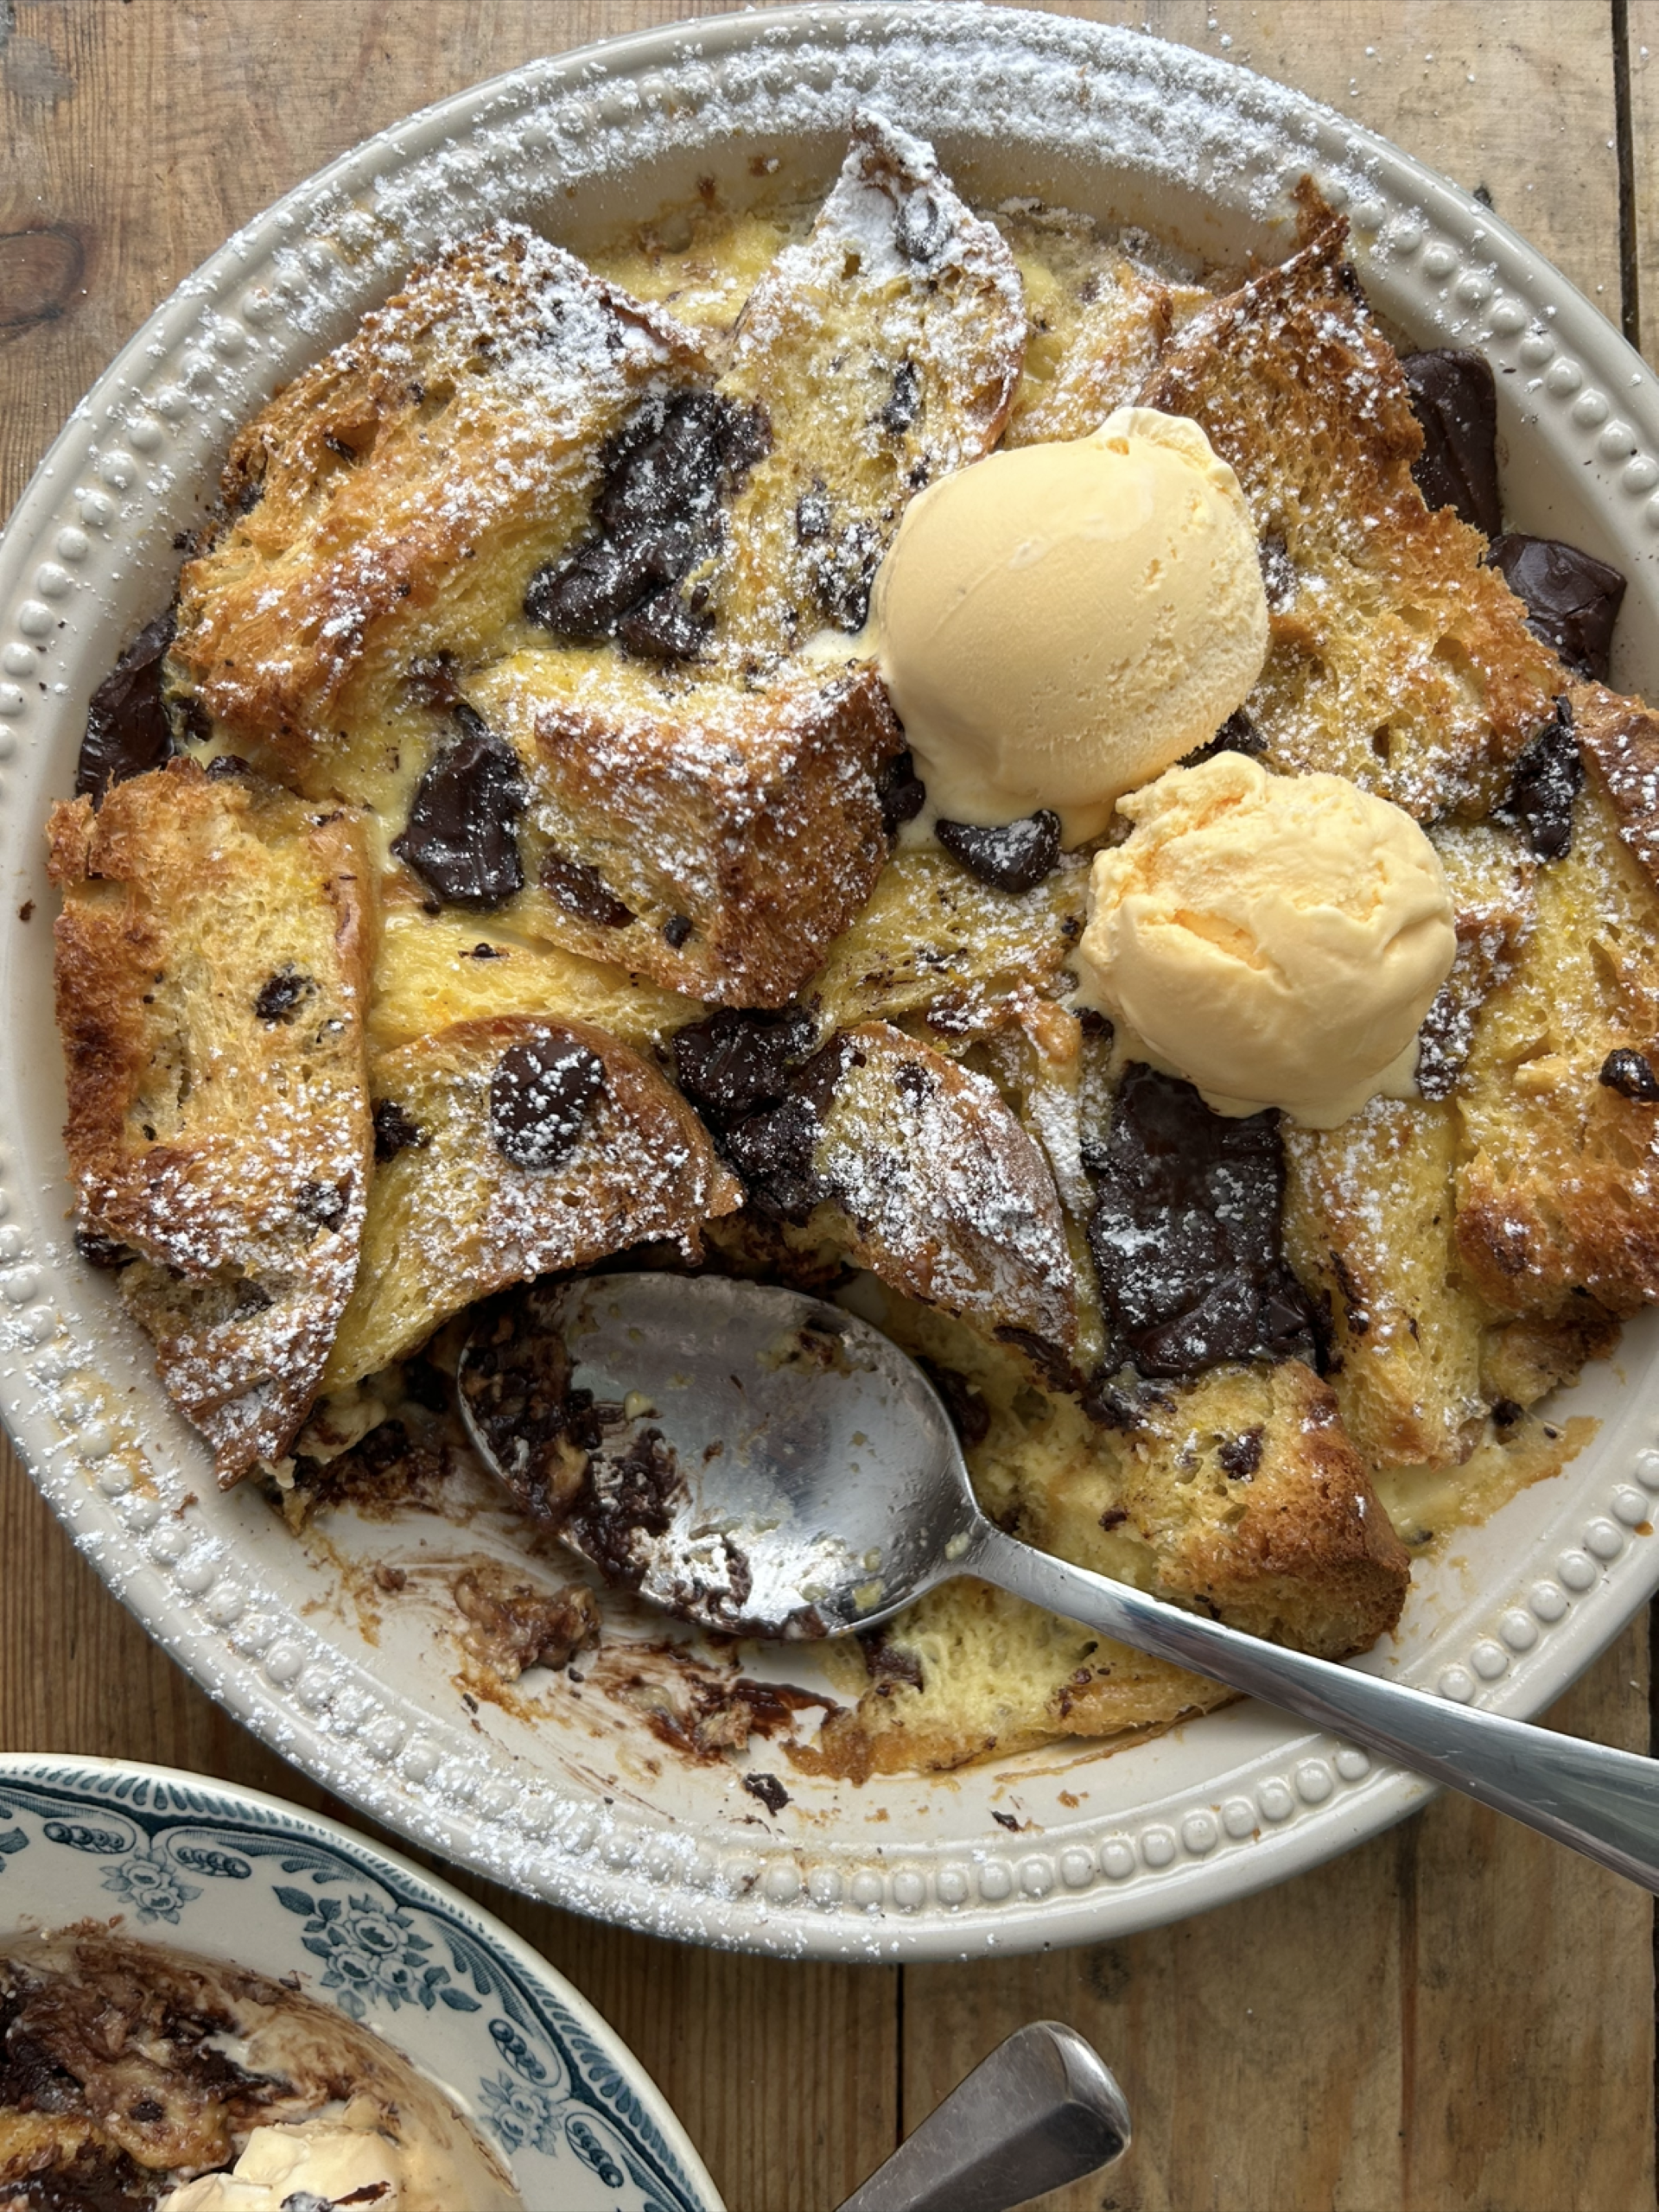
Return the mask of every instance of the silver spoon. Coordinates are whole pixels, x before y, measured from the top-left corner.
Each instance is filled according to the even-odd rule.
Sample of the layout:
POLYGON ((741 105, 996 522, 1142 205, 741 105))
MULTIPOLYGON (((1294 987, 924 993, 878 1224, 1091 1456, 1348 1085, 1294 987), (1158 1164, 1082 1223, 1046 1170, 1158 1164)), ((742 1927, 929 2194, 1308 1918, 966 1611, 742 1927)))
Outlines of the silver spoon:
POLYGON ((1007 2037, 947 2096, 839 2209, 839 2212, 1003 2212, 1099 2171, 1123 2153, 1130 2139, 1129 2116, 1120 2087, 1093 2049, 1076 2031, 1058 2022, 1033 2022, 1007 2037))
MULTIPOLYGON (((519 1294, 533 1326, 518 1338, 519 1355, 534 1355, 544 1400, 550 1329, 562 1338, 572 1363, 567 1383, 593 1392, 594 1452, 561 1539, 665 1611, 728 1634, 819 1638, 875 1625, 944 1580, 969 1573, 1101 1633, 1270 1703, 1506 1814, 1659 1892, 1659 1763, 1482 1712, 1253 1637, 1040 1552, 1006 1535, 980 1513, 946 1408, 917 1365, 887 1338, 841 1308, 793 1292, 725 1278, 626 1272, 519 1294)), ((523 1452, 503 1452, 511 1438, 486 1417, 512 1333, 499 1321, 471 1336, 461 1357, 460 1402, 485 1462, 525 1495, 523 1452)))

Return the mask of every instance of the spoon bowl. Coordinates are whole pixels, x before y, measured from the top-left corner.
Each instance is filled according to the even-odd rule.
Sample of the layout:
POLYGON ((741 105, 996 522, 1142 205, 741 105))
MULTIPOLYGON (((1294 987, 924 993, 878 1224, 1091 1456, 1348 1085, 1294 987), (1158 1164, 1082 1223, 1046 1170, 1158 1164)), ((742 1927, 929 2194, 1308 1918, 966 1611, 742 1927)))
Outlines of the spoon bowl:
MULTIPOLYGON (((840 1307, 801 1294, 731 1279, 635 1273, 574 1279, 537 1307, 563 1338, 572 1391, 591 1393, 601 1435, 582 1491, 559 1529, 562 1541, 606 1573, 671 1613, 725 1633, 785 1639, 821 1638, 879 1623, 949 1573, 970 1545, 977 1515, 960 1448, 944 1407, 921 1370, 885 1336, 840 1307)), ((501 1471, 467 1382, 480 1349, 475 1338, 462 1354, 460 1403, 475 1448, 501 1471)))
POLYGON ((880 1332, 839 1307, 779 1287, 640 1271, 531 1285, 495 1306, 463 1348, 458 1378, 462 1415, 484 1461, 522 1499, 542 1500, 562 1540, 605 1573, 672 1614, 728 1634, 804 1640, 874 1626, 941 1580, 971 1572, 1050 1611, 1313 1721, 1554 1836, 1651 1890, 1659 1891, 1659 1763, 1559 1735, 1254 1637, 1024 1545, 981 1514, 948 1413, 918 1366, 880 1332), (503 1404, 529 1409, 522 1433, 497 1416, 503 1404), (539 1439, 540 1470, 526 1467, 532 1437, 539 1439))

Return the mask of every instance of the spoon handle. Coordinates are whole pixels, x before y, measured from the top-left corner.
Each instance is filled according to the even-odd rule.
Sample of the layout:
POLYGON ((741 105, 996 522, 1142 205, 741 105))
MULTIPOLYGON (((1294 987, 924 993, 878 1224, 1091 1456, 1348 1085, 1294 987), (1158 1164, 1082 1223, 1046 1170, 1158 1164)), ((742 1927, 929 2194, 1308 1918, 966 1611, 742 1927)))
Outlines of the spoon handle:
POLYGON ((1154 1656, 1208 1676, 1334 1732, 1567 1844, 1652 1891, 1659 1892, 1659 1762, 1512 1720, 1262 1641, 1037 1551, 982 1521, 957 1570, 976 1573, 1024 1599, 1154 1656))
POLYGON ((1122 2154, 1129 2139, 1129 2116, 1119 2086, 1090 2045, 1075 2031, 1059 2022, 1034 2022, 1012 2034, 964 2079, 840 2209, 840 2212, 1002 2212, 1096 2171, 1122 2154))

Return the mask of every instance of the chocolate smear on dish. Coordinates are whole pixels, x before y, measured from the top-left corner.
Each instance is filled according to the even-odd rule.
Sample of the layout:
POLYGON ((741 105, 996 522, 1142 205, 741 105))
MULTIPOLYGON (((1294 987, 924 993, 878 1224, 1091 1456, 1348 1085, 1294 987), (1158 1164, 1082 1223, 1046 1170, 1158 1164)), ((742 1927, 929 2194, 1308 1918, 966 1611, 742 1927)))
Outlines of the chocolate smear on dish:
POLYGON ((1411 471, 1429 508, 1452 507, 1459 518, 1490 538, 1497 537, 1503 527, 1496 455, 1497 409, 1495 378, 1484 356, 1465 349, 1433 349, 1404 355, 1401 361, 1414 412, 1423 431, 1424 446, 1411 471))
POLYGON ((505 740, 490 730, 473 709, 460 702, 453 710, 464 734, 436 754, 419 779, 404 830, 392 842, 391 849, 443 903, 485 912, 499 906, 523 888, 524 873, 516 833, 527 801, 527 790, 517 757, 505 740))
POLYGON ((552 1281, 531 1283, 486 1301, 479 1307, 456 1382, 467 1414, 487 1447, 496 1471, 521 1510, 535 1521, 555 1526, 563 1521, 585 1478, 588 1455, 600 1446, 605 1423, 590 1392, 571 1388, 571 1364, 561 1331, 560 1286, 552 1281))
POLYGON ((1096 1202, 1087 1231, 1114 1344, 1142 1376, 1193 1376, 1225 1361, 1313 1359, 1313 1330, 1306 1298, 1284 1258, 1281 1232, 1286 1171, 1276 1112, 1236 1119, 1212 1113, 1192 1085, 1135 1063, 1120 1084, 1104 1141, 1085 1148, 1084 1161, 1096 1179, 1096 1202))
POLYGON ((77 766, 74 792, 99 803, 112 785, 162 765, 174 751, 172 726, 162 690, 162 669, 175 630, 171 609, 143 626, 92 694, 77 766))
POLYGON ((713 1128, 722 1132, 759 1109, 779 1104, 788 1093, 795 1072, 812 1052, 817 1039, 817 1023, 803 1008, 785 1008, 776 1013, 721 1008, 708 1018, 676 1032, 672 1042, 674 1071, 680 1089, 713 1128))
POLYGON ((1609 680, 1612 637, 1627 582, 1620 570, 1567 543, 1511 532, 1495 539, 1488 558, 1526 607, 1529 628, 1571 669, 1605 683, 1609 680))

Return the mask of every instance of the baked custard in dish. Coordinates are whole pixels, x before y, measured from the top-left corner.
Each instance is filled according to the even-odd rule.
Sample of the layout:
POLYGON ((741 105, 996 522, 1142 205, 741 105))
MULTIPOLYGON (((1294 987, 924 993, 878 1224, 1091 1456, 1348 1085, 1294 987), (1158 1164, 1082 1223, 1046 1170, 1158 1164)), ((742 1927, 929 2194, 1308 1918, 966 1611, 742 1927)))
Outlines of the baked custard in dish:
MULTIPOLYGON (((478 1302, 598 1262, 726 1268, 838 1296, 925 1361, 951 1409, 986 1510, 1030 1541, 1264 1636, 1333 1657, 1369 1648, 1400 1616, 1414 1548, 1564 1465, 1590 1429, 1539 1410, 1659 1289, 1659 723, 1606 684, 1622 578, 1576 549, 1503 531, 1491 373, 1475 355, 1396 352, 1345 259, 1345 223, 1303 188, 1296 249, 1281 266, 1198 272, 1152 240, 1033 203, 970 209, 923 143, 868 116, 820 209, 678 209, 587 263, 512 225, 449 244, 235 436, 216 510, 158 617, 93 697, 77 795, 53 814, 59 995, 82 1251, 118 1281, 226 1485, 259 1471, 296 1519, 462 1451, 451 1378, 478 1302), (959 592, 916 633, 963 638, 958 669, 907 682, 898 579, 954 484, 1065 483, 1082 474, 1191 466, 1253 562, 1242 598, 1188 579, 1183 645, 1149 644, 1102 682, 1141 766, 1045 791, 1022 717, 1129 620, 1108 588, 1043 613, 1041 546, 994 651, 959 592), (1226 957, 1255 979, 1220 1001, 1257 1085, 1182 1058, 1158 1026, 1185 989, 1134 991, 1154 846, 1187 869, 1228 806, 1333 869, 1375 832, 1379 883, 1429 935, 1357 1086, 1314 1111, 1296 1087, 1376 964, 1351 935, 1325 965, 1175 898, 1191 960, 1226 957)), ((845 1699, 798 1760, 853 1778, 1163 1725, 1229 1694, 965 1580, 827 1655, 845 1699)), ((556 1365, 525 1407, 521 1512, 544 1531, 579 1497, 602 1410, 559 1392, 556 1365)), ((522 1664, 558 1665, 606 1627, 575 1569, 563 1599, 473 1593, 468 1613, 522 1664)))

